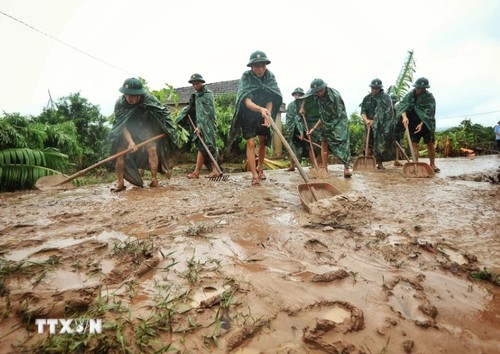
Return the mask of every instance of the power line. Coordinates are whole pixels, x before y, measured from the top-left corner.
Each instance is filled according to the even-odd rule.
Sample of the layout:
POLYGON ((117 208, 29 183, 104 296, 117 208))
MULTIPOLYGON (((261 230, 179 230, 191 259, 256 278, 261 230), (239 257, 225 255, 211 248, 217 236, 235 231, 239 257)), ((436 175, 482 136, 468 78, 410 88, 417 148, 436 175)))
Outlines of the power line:
POLYGON ((443 120, 448 119, 465 118, 470 116, 487 115, 485 114, 499 113, 500 111, 500 110, 495 110, 497 111, 484 112, 482 113, 468 114, 457 116, 452 116, 448 117, 438 118, 436 119, 443 120))
POLYGON ((32 30, 33 30, 70 48, 95 60, 105 64, 127 74, 132 75, 131 73, 119 67, 99 58, 80 49, 61 40, 53 36, 34 27, 14 17, 0 10, 0 14, 1 14, 17 22, 18 22, 32 30))

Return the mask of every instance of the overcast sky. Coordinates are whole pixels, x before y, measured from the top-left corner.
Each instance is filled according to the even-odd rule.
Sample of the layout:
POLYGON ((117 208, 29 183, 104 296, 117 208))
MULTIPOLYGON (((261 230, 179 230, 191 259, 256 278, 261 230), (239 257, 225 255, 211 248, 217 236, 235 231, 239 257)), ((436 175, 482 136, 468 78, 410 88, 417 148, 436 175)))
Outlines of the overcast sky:
POLYGON ((417 69, 414 78, 427 77, 437 102, 437 128, 457 126, 465 117, 485 126, 494 126, 500 119, 500 0, 342 1, 327 0, 299 1, 256 0, 250 1, 224 0, 156 1, 106 0, 0 0, 0 112, 39 115, 49 100, 49 89, 53 100, 79 92, 93 104, 99 105, 104 115, 109 115, 119 94, 118 89, 127 77, 140 76, 147 80, 151 89, 160 89, 167 83, 175 87, 189 86, 187 81, 192 73, 200 72, 208 83, 240 78, 253 51, 262 49, 272 62, 268 67, 276 76, 285 104, 292 100, 291 92, 297 85, 307 90, 313 78, 320 77, 341 93, 349 114, 359 110, 359 104, 368 92, 372 78, 381 78, 386 89, 395 82, 409 50, 413 50, 417 69))

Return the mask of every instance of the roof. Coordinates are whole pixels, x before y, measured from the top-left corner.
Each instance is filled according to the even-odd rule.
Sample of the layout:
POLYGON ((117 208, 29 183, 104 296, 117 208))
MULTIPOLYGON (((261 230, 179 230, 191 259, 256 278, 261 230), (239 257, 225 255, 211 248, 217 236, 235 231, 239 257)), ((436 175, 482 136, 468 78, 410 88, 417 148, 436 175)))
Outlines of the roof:
MULTIPOLYGON (((234 80, 209 83, 205 84, 206 88, 211 90, 215 96, 227 93, 237 93, 239 83, 239 79, 234 80)), ((174 88, 179 97, 179 104, 187 104, 189 101, 190 95, 195 91, 191 85, 186 87, 174 88)), ((175 102, 167 102, 167 104, 171 104, 175 102)))

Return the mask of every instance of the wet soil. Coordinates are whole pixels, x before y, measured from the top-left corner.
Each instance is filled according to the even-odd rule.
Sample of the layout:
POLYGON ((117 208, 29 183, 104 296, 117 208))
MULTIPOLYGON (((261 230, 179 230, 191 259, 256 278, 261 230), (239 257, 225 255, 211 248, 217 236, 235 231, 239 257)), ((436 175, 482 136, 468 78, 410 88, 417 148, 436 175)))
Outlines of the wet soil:
POLYGON ((329 165, 329 178, 320 180, 338 188, 343 194, 316 202, 308 214, 301 204, 296 186, 304 183, 298 172, 280 170, 266 171, 267 178, 260 187, 252 187, 250 173, 232 173, 227 182, 179 177, 161 180, 159 189, 129 187, 121 193, 110 193, 111 183, 65 190, 19 192, 0 194, 0 353, 36 352, 55 348, 63 335, 37 334, 35 318, 102 318, 105 330, 77 348, 97 348, 104 352, 153 352, 157 350, 190 353, 500 353, 500 289, 495 283, 500 272, 500 208, 499 159, 497 155, 436 160, 442 172, 431 178, 404 178, 401 169, 388 164, 387 170, 357 173, 350 179, 343 179, 341 165, 329 165), (489 275, 484 280, 473 278, 471 274, 489 275))

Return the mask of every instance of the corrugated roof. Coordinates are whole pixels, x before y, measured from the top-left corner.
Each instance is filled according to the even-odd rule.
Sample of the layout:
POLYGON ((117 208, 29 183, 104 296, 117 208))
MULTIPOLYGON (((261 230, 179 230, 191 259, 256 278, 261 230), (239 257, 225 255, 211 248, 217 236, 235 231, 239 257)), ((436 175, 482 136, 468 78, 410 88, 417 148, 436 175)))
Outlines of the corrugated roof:
MULTIPOLYGON (((239 83, 239 79, 234 80, 210 83, 206 83, 205 86, 213 92, 215 96, 227 93, 237 93, 239 83)), ((191 86, 185 86, 187 87, 174 88, 179 97, 179 104, 187 104, 189 101, 190 95, 194 92, 194 88, 191 86)), ((172 104, 175 102, 167 102, 167 104, 172 104)))

